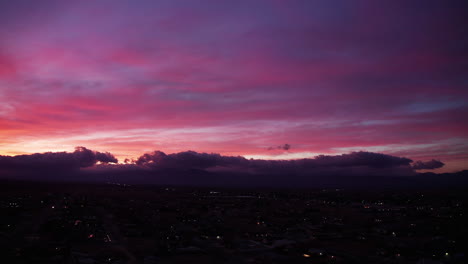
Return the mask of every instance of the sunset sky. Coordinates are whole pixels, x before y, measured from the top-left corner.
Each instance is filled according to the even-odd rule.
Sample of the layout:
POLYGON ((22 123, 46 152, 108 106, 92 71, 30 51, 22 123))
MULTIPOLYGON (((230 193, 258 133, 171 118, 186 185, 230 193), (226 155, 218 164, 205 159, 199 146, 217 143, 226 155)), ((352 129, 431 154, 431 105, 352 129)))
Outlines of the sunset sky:
POLYGON ((405 157, 414 160, 441 159, 446 165, 435 172, 452 172, 468 168, 468 33, 465 1, 255 1, 177 1, 135 1, 28 1, 0 1, 0 155, 13 155, 52 151, 73 151, 75 146, 84 146, 93 150, 111 152, 121 161, 155 150, 171 153, 189 150, 264 159, 285 159, 308 158, 321 154, 337 155, 361 150, 405 157))

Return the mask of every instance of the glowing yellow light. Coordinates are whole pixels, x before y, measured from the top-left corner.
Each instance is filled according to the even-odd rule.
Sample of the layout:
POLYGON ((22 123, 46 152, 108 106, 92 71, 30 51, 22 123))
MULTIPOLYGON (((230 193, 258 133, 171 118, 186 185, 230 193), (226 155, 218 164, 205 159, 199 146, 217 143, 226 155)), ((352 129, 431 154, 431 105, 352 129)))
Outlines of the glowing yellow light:
POLYGON ((308 254, 303 254, 303 257, 309 258, 311 256, 308 254))

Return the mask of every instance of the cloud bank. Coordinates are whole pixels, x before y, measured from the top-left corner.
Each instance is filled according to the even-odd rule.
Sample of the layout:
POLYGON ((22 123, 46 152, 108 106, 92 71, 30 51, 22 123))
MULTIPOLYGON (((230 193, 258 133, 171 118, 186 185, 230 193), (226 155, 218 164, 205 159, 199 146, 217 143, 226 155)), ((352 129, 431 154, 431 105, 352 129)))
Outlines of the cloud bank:
POLYGON ((136 162, 137 165, 151 168, 174 168, 197 169, 206 169, 216 167, 225 167, 253 169, 260 171, 269 171, 273 172, 279 169, 292 171, 301 169, 311 173, 313 169, 332 168, 344 168, 357 167, 380 168, 382 169, 400 167, 409 167, 412 160, 410 159, 377 153, 367 152, 354 152, 347 154, 333 156, 321 155, 313 158, 294 160, 260 160, 248 159, 241 157, 223 156, 219 154, 198 153, 193 151, 189 151, 171 154, 168 155, 161 151, 157 151, 142 155, 136 162))
POLYGON ((442 162, 435 160, 424 162, 418 161, 413 163, 411 159, 378 153, 360 151, 339 155, 321 155, 311 158, 291 160, 273 160, 247 159, 241 156, 225 156, 214 153, 202 153, 190 151, 169 154, 159 151, 143 154, 137 159, 132 161, 126 160, 124 164, 117 164, 117 160, 111 153, 94 151, 83 147, 76 147, 74 152, 57 152, 37 153, 29 155, 9 156, 0 156, 0 178, 46 180, 77 181, 93 181, 98 182, 111 181, 135 183, 190 185, 253 186, 268 186, 273 187, 296 186, 306 186, 310 187, 328 185, 332 186, 345 184, 354 185, 382 182, 389 179, 404 178, 408 179, 418 175, 415 170, 424 169, 434 169, 443 166, 442 162))
POLYGON ((234 187, 301 188, 390 188, 459 187, 468 185, 468 171, 447 174, 417 173, 416 170, 425 169, 435 169, 444 165, 441 161, 435 160, 414 162, 410 159, 386 154, 362 151, 339 155, 321 155, 311 158, 291 160, 275 160, 247 159, 241 156, 226 156, 214 153, 201 153, 193 151, 187 151, 169 154, 159 151, 144 154, 134 160, 127 160, 121 165, 112 153, 95 151, 82 147, 76 147, 73 152, 51 152, 12 156, 0 156, 0 179, 48 181, 97 182, 116 182, 132 184, 142 184, 234 187))
POLYGON ((88 149, 84 147, 76 147, 74 152, 55 152, 37 153, 28 155, 8 156, 0 156, 0 176, 18 175, 27 174, 45 178, 46 180, 47 176, 42 174, 46 172, 52 173, 66 171, 75 171, 84 168, 94 166, 99 162, 104 164, 111 163, 117 163, 118 161, 111 153, 94 151, 88 149))

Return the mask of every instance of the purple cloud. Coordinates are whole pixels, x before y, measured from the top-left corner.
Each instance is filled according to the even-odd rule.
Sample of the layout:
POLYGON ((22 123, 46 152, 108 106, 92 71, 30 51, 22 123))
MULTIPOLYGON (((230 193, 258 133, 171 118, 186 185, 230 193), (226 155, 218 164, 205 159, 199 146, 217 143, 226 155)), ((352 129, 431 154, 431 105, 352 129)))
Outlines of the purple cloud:
POLYGON ((28 155, 8 156, 0 156, 0 170, 27 170, 44 169, 52 171, 55 170, 71 170, 93 166, 98 162, 105 163, 117 163, 118 161, 111 153, 94 151, 88 149, 84 147, 76 147, 74 152, 71 153, 67 152, 55 152, 37 153, 28 155))
MULTIPOLYGON (((29 155, 9 156, 0 156, 0 178, 21 179, 100 182, 107 181, 132 183, 151 184, 199 185, 208 186, 233 186, 308 187, 331 186, 402 186, 413 181, 419 182, 424 177, 419 177, 415 170, 442 167, 443 163, 436 160, 425 162, 418 161, 414 163, 411 159, 378 153, 366 152, 356 152, 340 155, 322 155, 311 158, 292 160, 271 160, 249 159, 239 156, 225 156, 214 153, 201 153, 190 151, 169 154, 159 151, 144 154, 134 161, 127 160, 126 164, 112 164, 118 161, 111 153, 94 151, 88 149, 84 147, 77 147, 74 152, 57 152, 37 153, 29 155)), ((439 181, 436 175, 432 175, 431 181, 439 181)))
POLYGON ((420 161, 416 161, 412 166, 413 169, 416 170, 421 170, 426 169, 430 170, 440 168, 444 166, 445 164, 442 162, 438 160, 433 159, 431 160, 426 162, 420 161))
POLYGON ((269 147, 268 150, 272 150, 279 149, 286 150, 286 151, 290 149, 291 147, 291 145, 286 143, 287 144, 277 146, 275 147, 269 147))
POLYGON ((315 174, 316 170, 322 172, 327 169, 335 170, 337 168, 369 168, 382 170, 400 167, 409 167, 412 160, 405 158, 388 155, 384 154, 368 152, 355 152, 347 154, 332 156, 321 155, 314 158, 294 160, 249 160, 242 157, 223 156, 219 154, 198 153, 193 151, 189 151, 171 154, 168 155, 160 151, 156 151, 142 155, 135 163, 139 166, 155 169, 167 168, 188 169, 232 168, 239 171, 247 171, 259 173, 297 173, 304 174, 311 173, 315 174))

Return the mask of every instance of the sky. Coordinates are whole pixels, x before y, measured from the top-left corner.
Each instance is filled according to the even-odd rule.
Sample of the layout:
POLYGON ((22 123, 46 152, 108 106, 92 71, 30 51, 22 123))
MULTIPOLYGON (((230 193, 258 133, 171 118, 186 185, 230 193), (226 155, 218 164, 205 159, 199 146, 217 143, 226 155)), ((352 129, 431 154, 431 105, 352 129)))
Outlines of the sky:
POLYGON ((26 1, 0 1, 0 155, 12 156, 31 153, 73 151, 76 146, 84 146, 99 152, 110 152, 121 161, 160 149, 166 153, 177 153, 189 150, 258 159, 288 159, 311 158, 320 154, 338 155, 359 151, 368 151, 428 162, 434 159, 445 163, 435 172, 453 172, 468 168, 468 34, 465 1, 285 1, 281 0, 217 1, 116 1, 26 1))

